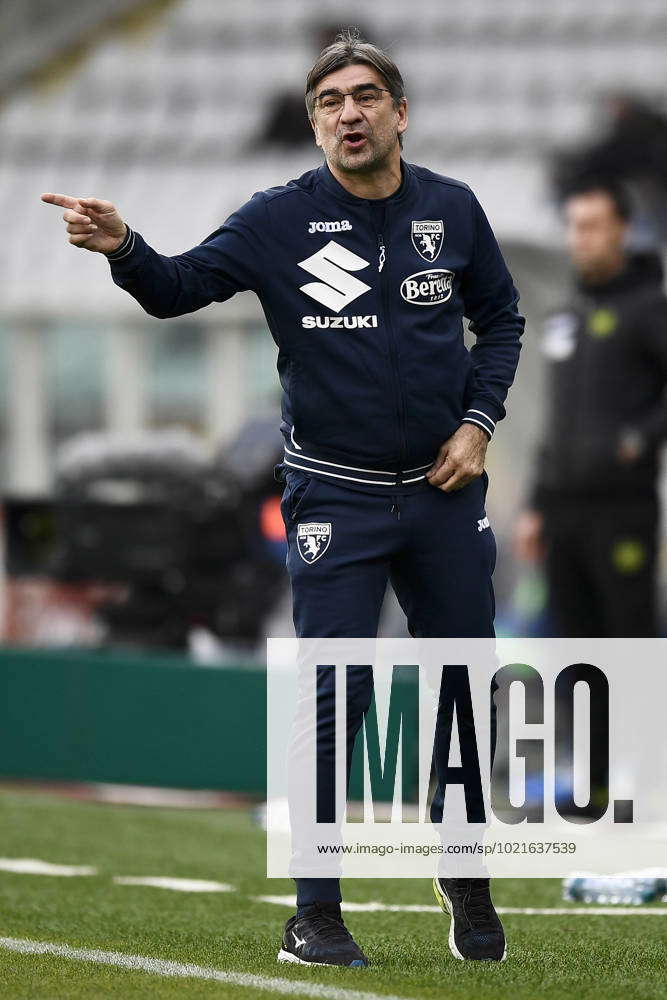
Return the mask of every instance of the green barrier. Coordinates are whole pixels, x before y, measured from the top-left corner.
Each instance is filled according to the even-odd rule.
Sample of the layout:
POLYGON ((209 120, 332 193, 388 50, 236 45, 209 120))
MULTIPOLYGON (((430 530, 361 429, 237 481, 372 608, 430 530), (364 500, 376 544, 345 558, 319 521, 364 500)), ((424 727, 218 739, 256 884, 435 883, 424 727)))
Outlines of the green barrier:
MULTIPOLYGON (((112 651, 17 649, 0 648, 0 777, 102 782, 196 789, 228 790, 264 795, 266 788, 266 673, 258 665, 231 667, 202 667, 177 656, 112 651)), ((404 725, 403 748, 403 793, 407 801, 414 797, 417 771, 415 685, 404 678, 396 684, 392 699, 387 774, 381 779, 377 722, 373 702, 365 731, 372 741, 368 749, 374 794, 378 800, 393 798, 399 718, 404 725)), ((350 785, 350 799, 363 799, 363 738, 356 738, 350 785)))
POLYGON ((0 650, 0 773, 2 777, 121 783, 197 789, 222 789, 264 795, 266 776, 266 672, 256 667, 199 667, 180 657, 75 650, 59 651, 7 648, 0 650))

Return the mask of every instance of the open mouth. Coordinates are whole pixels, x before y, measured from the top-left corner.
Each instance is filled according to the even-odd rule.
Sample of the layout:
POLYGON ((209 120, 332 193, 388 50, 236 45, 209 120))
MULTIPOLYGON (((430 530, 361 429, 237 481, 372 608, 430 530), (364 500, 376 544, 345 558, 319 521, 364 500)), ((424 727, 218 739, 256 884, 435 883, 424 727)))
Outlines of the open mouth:
POLYGON ((342 143, 346 148, 353 149, 361 148, 367 141, 367 136, 363 133, 358 131, 356 132, 349 132, 344 134, 342 138, 342 143))

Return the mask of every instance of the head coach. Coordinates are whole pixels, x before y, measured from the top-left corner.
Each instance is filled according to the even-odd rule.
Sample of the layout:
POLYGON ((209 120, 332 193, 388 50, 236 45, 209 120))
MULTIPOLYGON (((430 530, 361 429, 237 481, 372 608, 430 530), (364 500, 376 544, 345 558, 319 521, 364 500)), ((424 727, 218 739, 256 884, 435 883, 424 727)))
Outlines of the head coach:
MULTIPOLYGON (((289 544, 288 563, 298 637, 374 637, 384 593, 389 580, 406 614, 411 634, 422 637, 493 637, 495 541, 485 510, 485 454, 515 374, 524 322, 517 309, 518 295, 483 210, 468 185, 404 161, 401 147, 409 116, 402 77, 389 56, 350 29, 323 51, 306 79, 306 107, 324 163, 284 185, 257 193, 198 246, 174 257, 162 256, 125 223, 110 201, 44 193, 43 201, 63 207, 70 244, 106 255, 114 283, 131 294, 152 317, 178 317, 251 288, 258 295, 278 351, 285 459, 276 472, 286 483, 281 505, 289 544), (469 352, 463 339, 463 318, 468 317, 476 342, 469 352)), ((297 879, 297 912, 286 924, 279 959, 304 964, 367 965, 367 959, 342 922, 338 879, 297 879)), ((434 885, 439 904, 451 914, 450 948, 458 959, 502 960, 506 951, 503 929, 491 901, 488 879, 437 878, 434 885)), ((364 669, 354 690, 352 738, 361 724, 372 694, 372 673, 364 669)), ((430 808, 433 822, 442 819, 443 795, 440 787, 430 808)), ((435 762, 439 777, 447 762, 435 762)))

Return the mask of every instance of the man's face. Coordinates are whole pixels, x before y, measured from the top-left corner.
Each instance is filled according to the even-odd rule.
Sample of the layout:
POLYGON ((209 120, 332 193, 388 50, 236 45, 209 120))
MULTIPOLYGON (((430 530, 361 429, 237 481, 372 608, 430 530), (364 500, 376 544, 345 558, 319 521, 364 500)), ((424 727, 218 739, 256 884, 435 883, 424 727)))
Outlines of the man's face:
POLYGON ((403 99, 399 107, 395 108, 383 77, 371 66, 361 64, 347 66, 324 77, 315 88, 316 101, 312 121, 317 146, 321 147, 328 163, 342 171, 372 171, 382 164, 398 146, 398 136, 407 128, 407 101, 403 99), (329 113, 320 105, 329 92, 355 92, 365 86, 374 86, 381 90, 379 102, 373 107, 365 108, 356 103, 351 96, 346 97, 342 108, 329 113))
POLYGON ((574 195, 567 200, 565 209, 567 246, 574 266, 584 276, 601 274, 617 265, 619 257, 622 253, 627 230, 627 223, 619 217, 613 199, 603 191, 574 195))

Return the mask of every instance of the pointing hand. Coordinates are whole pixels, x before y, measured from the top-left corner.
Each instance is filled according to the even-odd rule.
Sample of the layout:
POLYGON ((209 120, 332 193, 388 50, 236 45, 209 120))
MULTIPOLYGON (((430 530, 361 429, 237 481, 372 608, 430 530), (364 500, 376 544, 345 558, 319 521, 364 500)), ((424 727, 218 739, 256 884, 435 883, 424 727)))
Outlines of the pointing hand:
POLYGON ((111 202, 93 198, 80 198, 54 193, 43 193, 40 199, 46 203, 59 206, 65 209, 63 216, 71 244, 94 252, 111 253, 121 245, 126 233, 126 225, 111 202))

